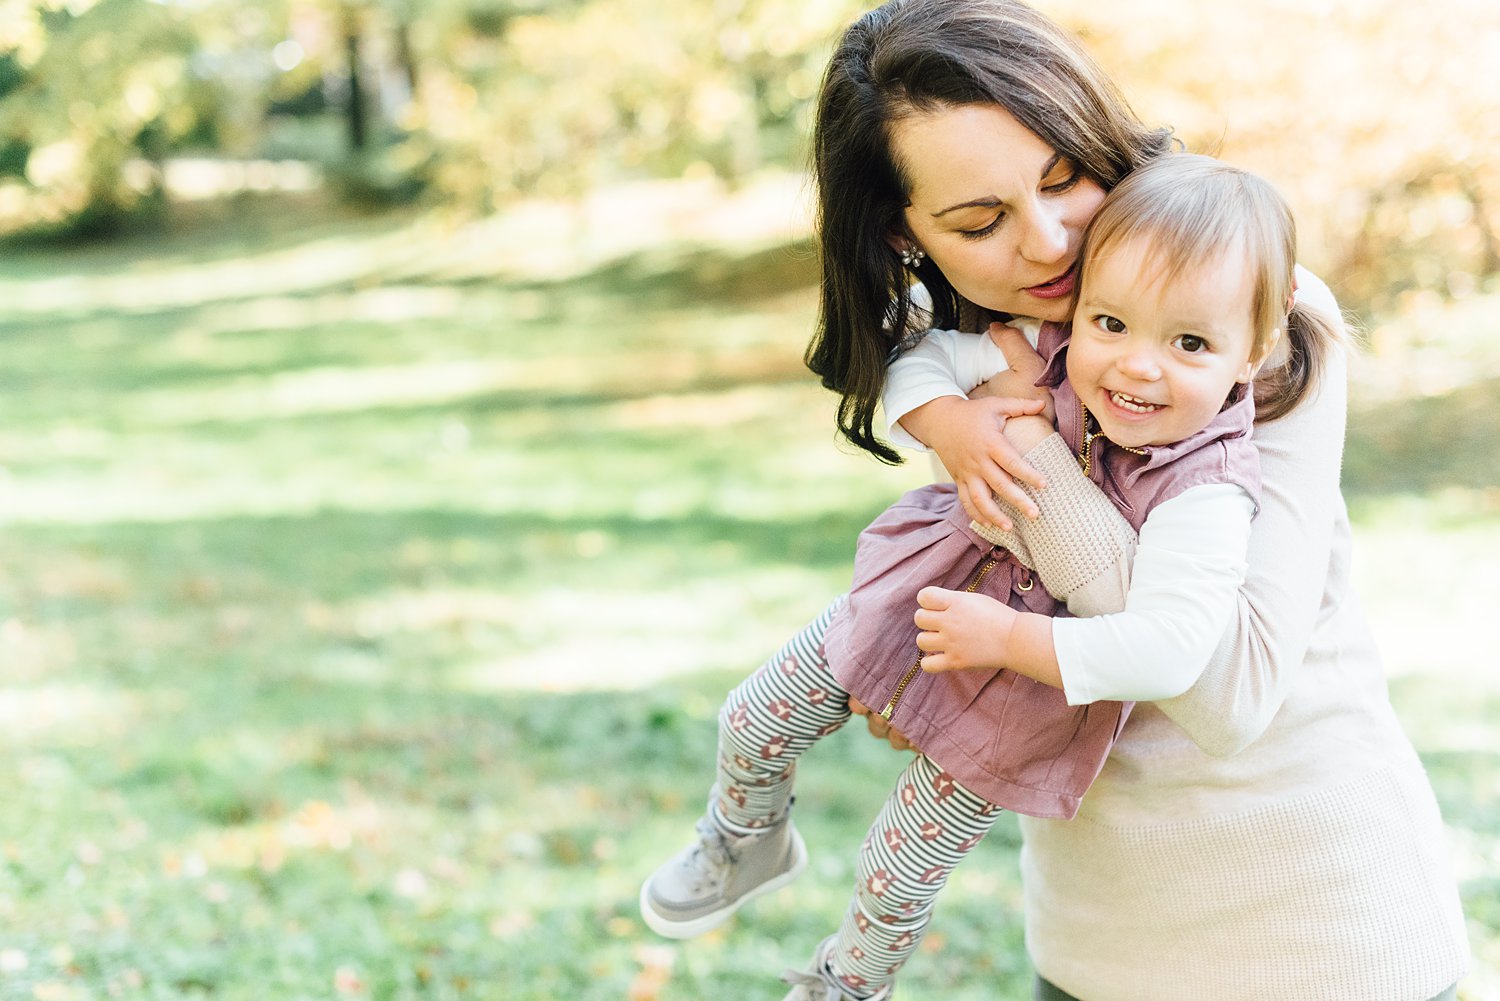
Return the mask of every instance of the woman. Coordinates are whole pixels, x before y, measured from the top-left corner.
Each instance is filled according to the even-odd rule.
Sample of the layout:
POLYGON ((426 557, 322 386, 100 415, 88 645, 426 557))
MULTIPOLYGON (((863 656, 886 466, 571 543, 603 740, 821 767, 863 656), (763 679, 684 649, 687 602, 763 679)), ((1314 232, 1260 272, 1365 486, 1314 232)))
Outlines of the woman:
MULTIPOLYGON (((1453 997, 1468 956, 1456 889, 1441 854, 1441 821, 1423 769, 1393 714, 1363 613, 1346 595, 1351 533, 1336 479, 1345 419, 1345 360, 1336 356, 1322 373, 1284 361, 1280 377, 1315 381, 1307 402, 1257 425, 1264 489, 1236 619, 1201 682, 1176 699, 1137 706, 1075 821, 1022 820, 1027 944, 1039 975, 1038 997, 1087 1001, 1305 999, 1412 1001, 1453 997)), ((849 439, 888 461, 895 456, 874 434, 874 413, 894 336, 872 334, 937 326, 975 330, 1014 313, 1064 321, 1071 306, 1078 238, 1104 192, 1136 165, 1169 151, 1169 134, 1141 127, 1096 68, 1058 27, 1014 0, 893 0, 848 28, 825 77, 814 142, 825 272, 820 330, 808 353, 809 364, 840 397, 839 426, 849 439), (931 296, 931 306, 913 299, 904 260, 931 296)), ((976 517, 1011 528, 990 492, 1038 518, 1015 518, 1013 548, 1076 613, 1119 609, 1134 544, 1130 530, 1054 436, 1007 442, 993 401, 964 400, 938 386, 928 401, 886 401, 894 438, 905 432, 936 448, 976 517), (1001 469, 1013 472, 1046 488, 1012 483, 1001 469)), ((1300 295, 1338 314, 1328 289, 1304 274, 1300 295)), ((1024 377, 999 388, 1018 396, 1024 377)))

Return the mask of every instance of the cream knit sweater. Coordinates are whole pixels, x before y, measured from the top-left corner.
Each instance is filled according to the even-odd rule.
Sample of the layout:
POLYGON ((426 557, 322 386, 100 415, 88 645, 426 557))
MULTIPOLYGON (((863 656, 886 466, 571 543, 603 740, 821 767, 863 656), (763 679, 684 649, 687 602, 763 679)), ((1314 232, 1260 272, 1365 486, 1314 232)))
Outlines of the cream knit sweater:
MULTIPOLYGON (((1040 974, 1083 1001, 1425 1001, 1461 978, 1469 956, 1456 887, 1445 857, 1443 828, 1426 775, 1390 707, 1381 665, 1350 581, 1350 527, 1338 484, 1346 408, 1346 358, 1337 353, 1317 394, 1281 420, 1256 426, 1265 488, 1234 623, 1200 682, 1175 700, 1138 704, 1102 773, 1072 822, 1022 818, 1027 946, 1040 974)), ((1084 615, 1122 608, 1133 542, 1129 529, 1055 435, 1027 455, 1050 481, 1037 498, 1045 513, 1014 542, 1052 591, 1084 615)), ((1313 278, 1303 289, 1336 310, 1326 289, 1313 278)))

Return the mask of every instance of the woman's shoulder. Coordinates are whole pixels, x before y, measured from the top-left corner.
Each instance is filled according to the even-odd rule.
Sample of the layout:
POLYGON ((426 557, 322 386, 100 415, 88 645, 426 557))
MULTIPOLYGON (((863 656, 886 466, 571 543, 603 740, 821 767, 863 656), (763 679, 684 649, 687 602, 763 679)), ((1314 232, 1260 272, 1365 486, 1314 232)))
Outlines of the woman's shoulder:
POLYGON ((1336 298, 1329 286, 1317 275, 1298 263, 1295 267, 1296 291, 1296 301, 1334 319, 1340 319, 1342 314, 1336 298))

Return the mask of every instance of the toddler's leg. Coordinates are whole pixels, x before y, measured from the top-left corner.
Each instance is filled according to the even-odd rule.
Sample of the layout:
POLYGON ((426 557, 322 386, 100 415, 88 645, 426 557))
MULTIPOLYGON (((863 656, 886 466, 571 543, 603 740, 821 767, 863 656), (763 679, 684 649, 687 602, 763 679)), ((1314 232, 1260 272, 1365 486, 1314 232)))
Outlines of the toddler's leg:
POLYGON ((657 933, 674 938, 694 937, 720 925, 748 900, 789 883, 806 865, 806 850, 789 816, 794 759, 820 737, 837 729, 848 717, 847 693, 832 679, 822 652, 823 638, 833 615, 844 601, 840 597, 732 693, 721 712, 718 778, 705 815, 697 823, 697 839, 662 865, 643 883, 640 904, 643 918, 657 933))
POLYGON ((848 695, 829 671, 822 643, 832 617, 846 600, 841 596, 731 693, 721 710, 716 811, 730 828, 756 829, 773 824, 784 815, 792 794, 792 778, 796 759, 819 739, 837 730, 849 718, 848 695))
POLYGON ((990 830, 1002 810, 959 785, 926 756, 918 755, 904 772, 893 793, 872 826, 858 857, 855 898, 827 957, 830 971, 846 990, 867 997, 891 982, 915 949, 927 927, 935 899, 954 867, 990 830))

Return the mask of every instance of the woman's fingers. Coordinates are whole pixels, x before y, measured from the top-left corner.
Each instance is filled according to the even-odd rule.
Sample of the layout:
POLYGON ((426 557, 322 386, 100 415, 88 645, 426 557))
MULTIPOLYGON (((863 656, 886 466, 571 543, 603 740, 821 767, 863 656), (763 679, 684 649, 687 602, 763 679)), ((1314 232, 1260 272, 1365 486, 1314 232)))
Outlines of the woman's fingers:
POLYGON ((886 740, 893 749, 900 751, 910 750, 914 747, 901 732, 877 714, 871 713, 867 718, 867 725, 870 732, 875 738, 886 740))
POLYGON ((1042 400, 1031 397, 988 397, 989 405, 1000 415, 1006 417, 1016 417, 1040 414, 1045 408, 1045 404, 1042 400))
MULTIPOLYGON (((1009 475, 1011 471, 997 463, 985 479, 986 489, 1012 508, 1034 518, 1039 513, 1035 503, 1009 475)), ((1029 470, 1032 477, 1040 479, 1039 474, 1012 449, 1009 460, 1020 469, 1029 470)), ((1006 530, 1010 529, 1006 526, 1002 526, 1006 530)))
POLYGON ((966 512, 972 520, 996 526, 1002 531, 1009 532, 1013 530, 1013 522, 1001 509, 997 503, 989 485, 983 478, 976 477, 958 484, 959 498, 966 512))
MULTIPOLYGON (((889 742, 893 749, 900 751, 913 750, 918 750, 898 729, 887 724, 885 738, 889 742)), ((880 718, 877 716, 871 718, 880 718)))
POLYGON ((877 739, 886 740, 894 749, 901 751, 916 749, 901 733, 886 720, 871 710, 851 695, 849 701, 851 712, 865 717, 868 732, 877 739))

